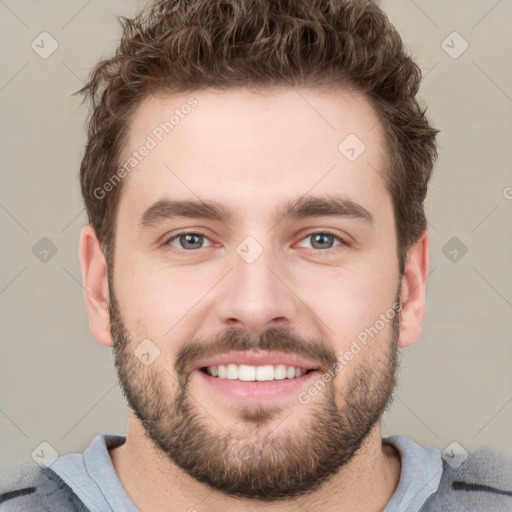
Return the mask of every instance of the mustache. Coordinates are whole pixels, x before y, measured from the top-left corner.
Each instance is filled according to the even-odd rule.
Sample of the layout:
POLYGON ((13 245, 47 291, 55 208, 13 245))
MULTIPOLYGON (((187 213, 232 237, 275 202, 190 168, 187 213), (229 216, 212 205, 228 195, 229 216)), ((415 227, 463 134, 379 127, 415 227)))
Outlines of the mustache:
POLYGON ((178 350, 174 366, 177 375, 181 378, 187 378, 194 363, 201 360, 234 351, 275 351, 304 357, 316 361, 320 370, 323 374, 337 362, 335 350, 319 338, 304 339, 288 328, 278 327, 272 327, 260 334, 249 333, 240 329, 232 328, 222 331, 211 341, 196 339, 192 340, 178 350))

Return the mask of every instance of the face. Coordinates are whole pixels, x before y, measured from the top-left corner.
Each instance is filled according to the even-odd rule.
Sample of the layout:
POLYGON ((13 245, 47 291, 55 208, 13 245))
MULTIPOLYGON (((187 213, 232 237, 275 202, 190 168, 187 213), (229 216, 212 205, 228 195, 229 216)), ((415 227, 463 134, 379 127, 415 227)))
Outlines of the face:
POLYGON ((127 400, 148 437, 162 453, 191 476, 229 495, 269 500, 309 493, 350 461, 381 417, 394 387, 399 319, 400 286, 392 201, 383 179, 386 158, 375 112, 361 95, 342 90, 335 93, 277 88, 259 94, 241 88, 227 92, 201 91, 174 97, 148 98, 136 111, 130 130, 125 158, 144 145, 151 146, 126 178, 118 209, 114 271, 109 273, 109 310, 116 365, 127 400), (162 125, 174 115, 177 120, 167 134, 162 125), (192 96, 194 108, 182 108, 192 96))

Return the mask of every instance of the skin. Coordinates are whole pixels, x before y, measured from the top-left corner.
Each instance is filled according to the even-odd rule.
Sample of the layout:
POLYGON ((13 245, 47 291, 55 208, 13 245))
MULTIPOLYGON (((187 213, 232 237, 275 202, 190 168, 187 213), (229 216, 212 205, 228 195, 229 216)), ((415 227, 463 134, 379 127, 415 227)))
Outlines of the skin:
MULTIPOLYGON (((209 89, 176 96, 149 97, 140 105, 132 120, 125 156, 142 145, 155 128, 193 95, 199 103, 126 177, 117 215, 116 246, 112 284, 127 335, 135 347, 141 340, 150 339, 161 353, 150 366, 134 366, 134 379, 157 374, 164 400, 171 404, 179 392, 179 379, 173 378, 177 354, 193 340, 218 340, 218 333, 230 327, 255 336, 273 327, 291 329, 306 343, 314 338, 339 357, 349 350, 354 339, 394 305, 399 287, 403 307, 396 337, 389 322, 333 379, 328 388, 340 410, 344 407, 343 393, 363 368, 375 368, 375 384, 383 380, 392 347, 408 347, 418 339, 425 314, 425 290, 428 267, 428 236, 426 231, 408 252, 404 276, 399 276, 392 200, 383 178, 387 163, 384 141, 377 114, 361 94, 343 89, 333 92, 275 87, 260 93, 241 88, 222 92, 209 89), (366 208, 373 215, 373 225, 356 218, 311 217, 299 220, 286 219, 276 224, 275 207, 306 194, 322 195, 337 192, 366 208), (139 223, 143 210, 161 198, 217 200, 237 214, 231 224, 204 219, 171 219, 142 230, 139 223), (182 229, 206 235, 204 248, 186 251, 176 238, 170 247, 162 245, 182 229), (338 150, 338 146, 349 133, 357 134, 367 148, 353 163, 338 150), (262 246, 263 253, 249 265, 235 250, 249 234, 262 246), (311 233, 331 231, 348 243, 328 248, 313 248, 311 233)), ((146 436, 143 424, 131 410, 126 443, 110 452, 113 465, 130 498, 141 511, 204 510, 282 511, 304 509, 382 511, 397 487, 401 469, 399 456, 382 442, 379 419, 352 458, 318 488, 287 500, 261 501, 222 493, 199 481, 176 465, 146 436)), ((214 394, 193 374, 188 383, 195 407, 212 436, 227 431, 265 450, 265 439, 303 439, 305 425, 314 425, 315 415, 328 399, 329 392, 320 393, 306 406, 293 395, 271 403, 277 409, 256 429, 229 397, 214 394)), ((80 257, 91 334, 101 345, 114 346, 107 265, 92 226, 85 226, 81 232, 80 257)))

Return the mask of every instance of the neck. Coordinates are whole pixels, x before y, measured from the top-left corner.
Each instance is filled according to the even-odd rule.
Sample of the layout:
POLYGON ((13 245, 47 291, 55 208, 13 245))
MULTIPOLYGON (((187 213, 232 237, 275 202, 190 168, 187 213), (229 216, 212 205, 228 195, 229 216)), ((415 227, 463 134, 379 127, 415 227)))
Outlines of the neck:
POLYGON ((314 510, 322 512, 357 510, 361 512, 375 512, 383 510, 397 487, 401 470, 400 456, 396 450, 382 441, 380 430, 380 422, 376 424, 363 445, 350 462, 313 493, 293 499, 270 502, 243 499, 223 494, 194 479, 170 461, 145 435, 144 429, 136 417, 130 412, 126 443, 109 451, 117 475, 130 498, 140 512, 168 512, 188 510, 215 512, 234 509, 244 512, 257 512, 261 511, 280 512, 297 510, 297 502, 306 510, 314 510))

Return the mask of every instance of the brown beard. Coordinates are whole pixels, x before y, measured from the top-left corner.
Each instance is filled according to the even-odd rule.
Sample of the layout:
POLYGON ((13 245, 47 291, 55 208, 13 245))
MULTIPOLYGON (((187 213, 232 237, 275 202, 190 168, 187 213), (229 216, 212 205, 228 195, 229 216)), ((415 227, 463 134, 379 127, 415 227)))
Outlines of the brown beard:
MULTIPOLYGON (((343 389, 335 388, 336 377, 327 383, 319 396, 304 407, 310 408, 309 419, 296 426, 296 433, 285 435, 277 427, 267 428, 275 417, 284 412, 281 407, 262 403, 236 407, 235 412, 247 427, 239 436, 218 425, 195 400, 189 389, 190 366, 203 358, 234 350, 271 350, 294 354, 318 361, 322 372, 334 367, 338 360, 334 351, 322 340, 305 340, 285 328, 272 328, 259 335, 252 335, 238 329, 228 329, 211 341, 192 340, 178 350, 174 367, 177 389, 176 398, 172 398, 163 383, 170 380, 171 373, 154 365, 144 367, 133 353, 134 344, 123 322, 109 274, 110 303, 109 307, 115 362, 123 392, 130 407, 144 428, 147 436, 171 461, 195 479, 227 495, 266 501, 298 497, 312 492, 349 462, 359 449, 390 403, 395 384, 400 320, 399 311, 391 320, 391 336, 368 342, 383 345, 377 354, 364 347, 351 368, 343 389)), ((396 304, 401 296, 398 289, 396 304)))

